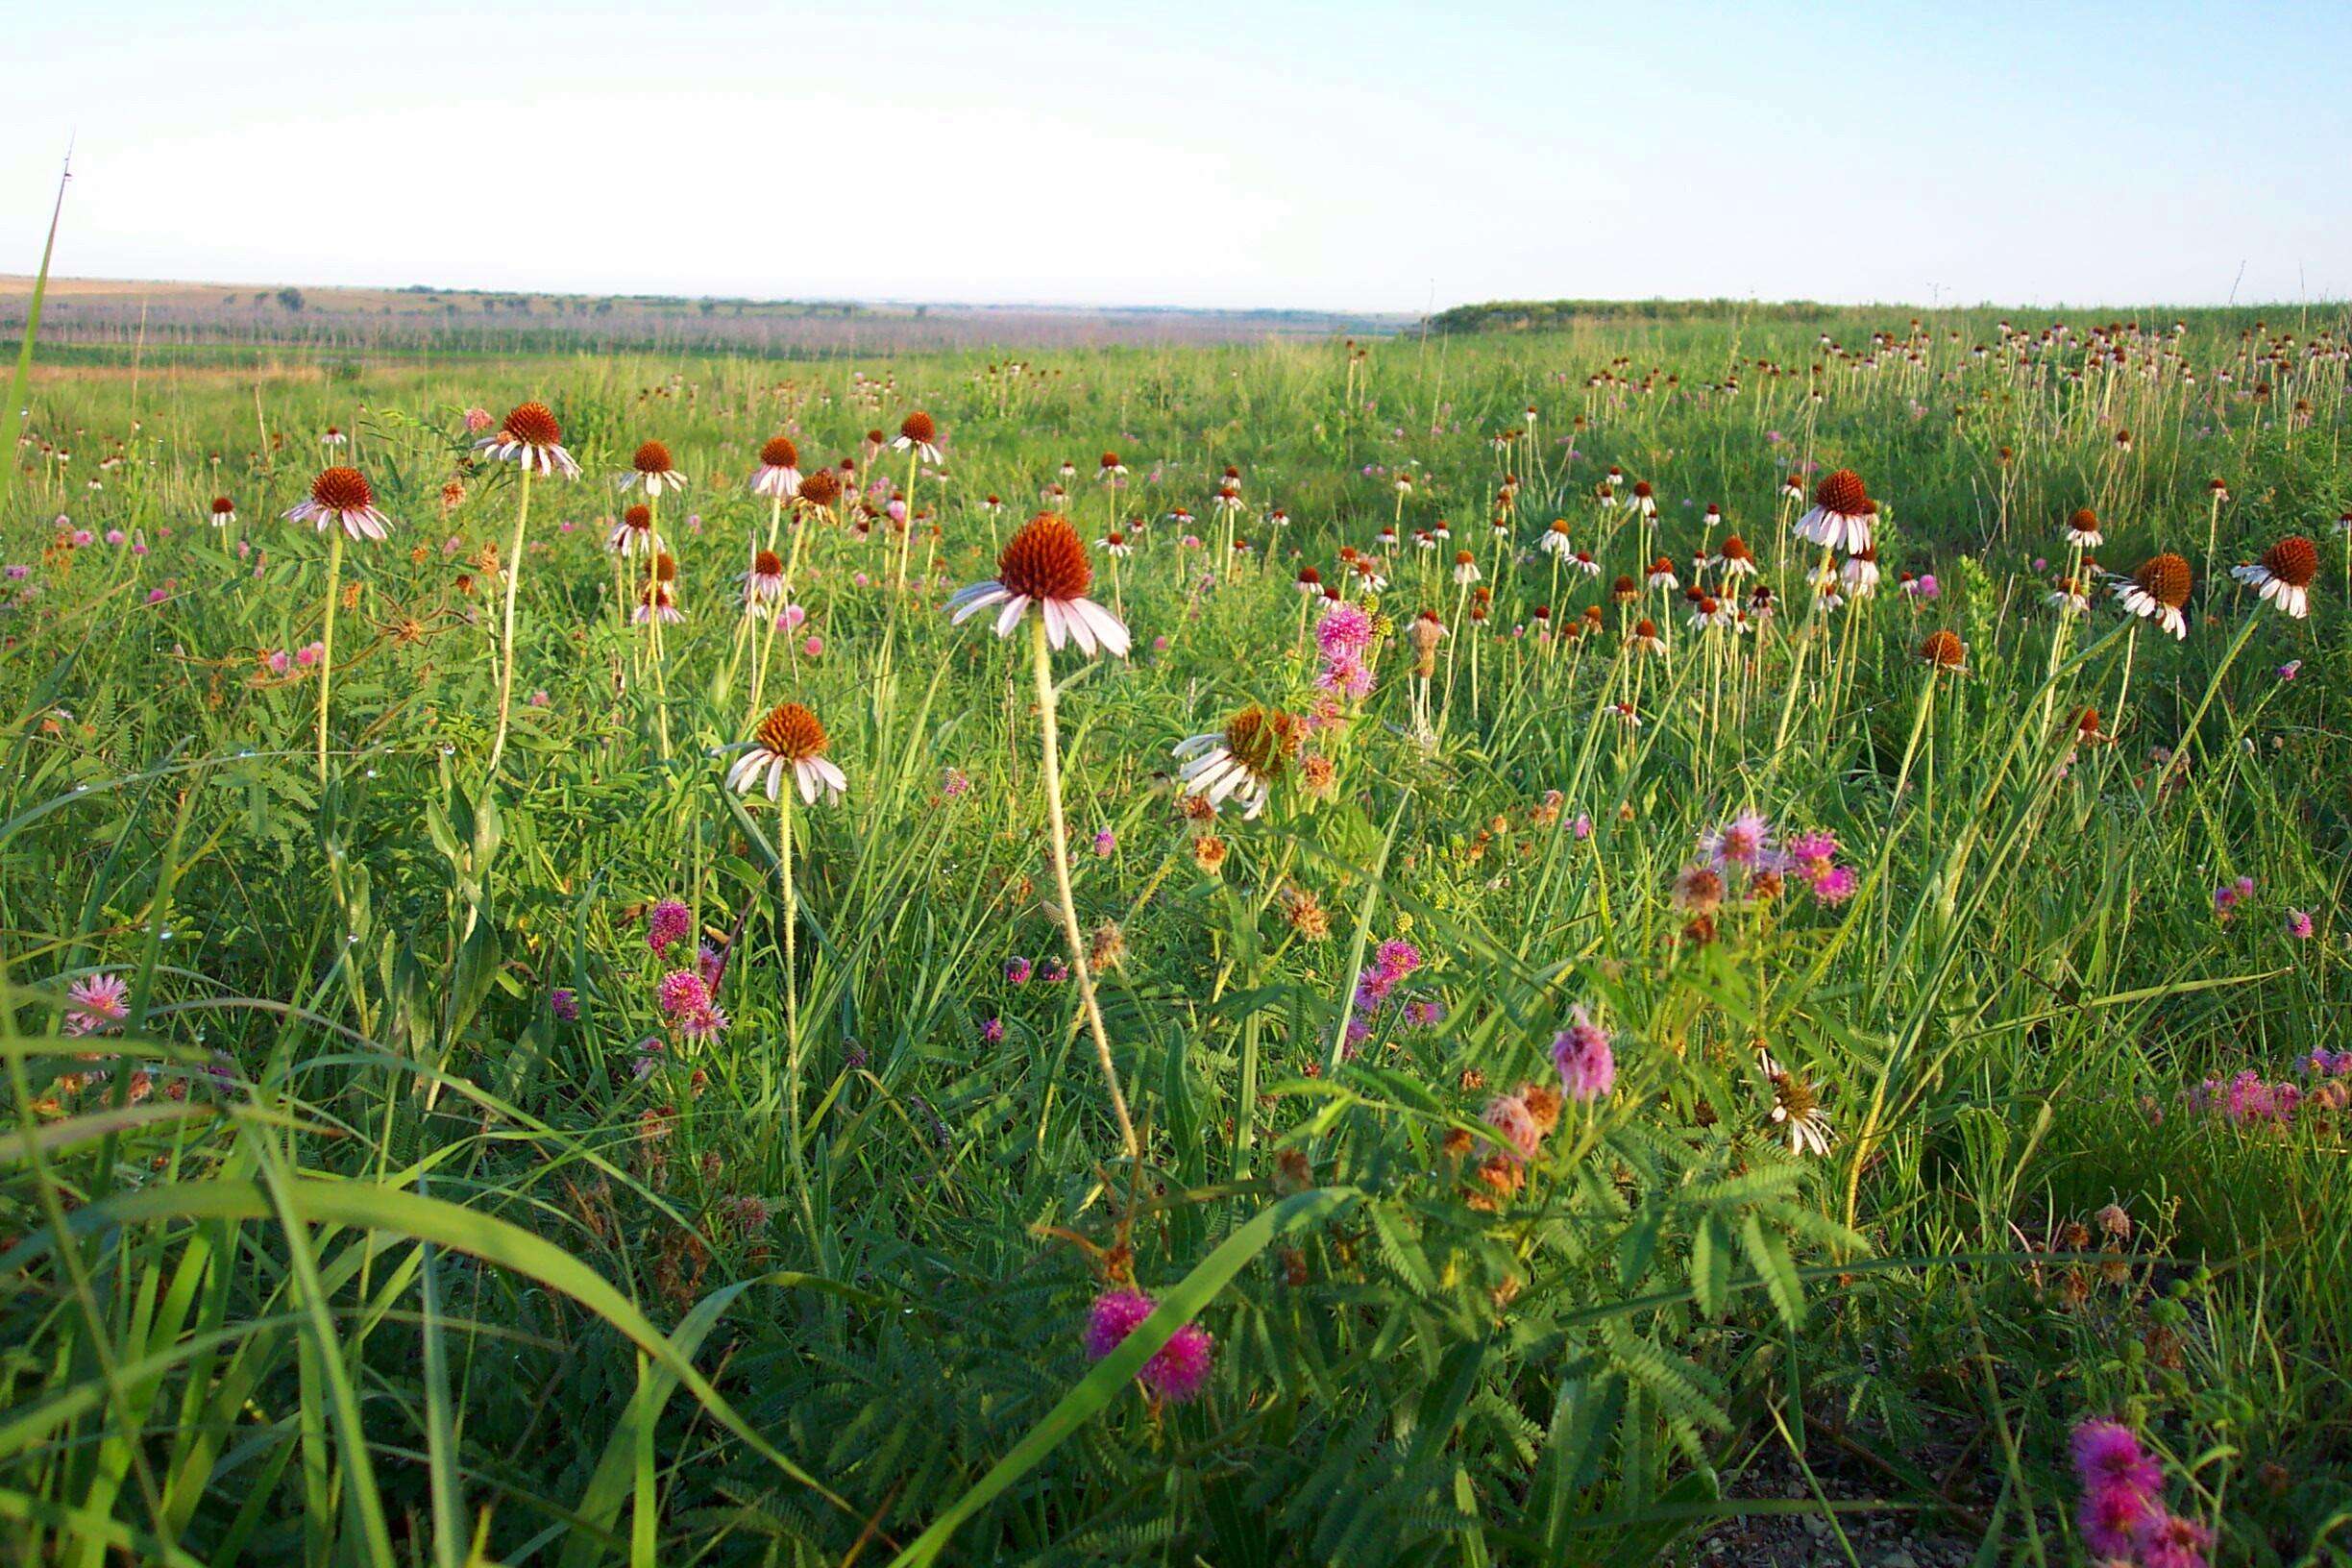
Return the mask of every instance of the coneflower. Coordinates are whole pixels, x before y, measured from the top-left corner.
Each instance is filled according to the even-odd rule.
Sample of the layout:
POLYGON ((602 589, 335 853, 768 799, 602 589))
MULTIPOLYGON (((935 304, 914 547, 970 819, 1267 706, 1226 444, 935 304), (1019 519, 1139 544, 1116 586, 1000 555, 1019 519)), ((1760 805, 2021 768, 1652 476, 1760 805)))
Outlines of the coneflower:
POLYGON ((1098 646, 1115 656, 1125 657, 1129 647, 1128 629, 1114 614, 1086 597, 1092 572, 1084 547, 1066 517, 1050 512, 1037 515, 1009 540, 998 557, 998 577, 961 589, 947 606, 957 624, 984 607, 1002 605, 995 624, 999 637, 1009 635, 1034 601, 1041 609, 1032 633, 1033 667, 1041 731, 1042 772, 1049 815, 1049 847, 1064 932, 1079 982, 1081 997, 1126 1155, 1139 1164, 1142 1153, 1119 1082, 1097 999, 1071 888, 1058 742, 1057 697, 1051 670, 1051 651, 1070 636, 1090 655, 1098 646))
POLYGON ((795 499, 806 506, 821 511, 830 511, 843 494, 843 483, 836 472, 828 467, 821 467, 808 473, 799 482, 795 499))
POLYGON ((633 453, 630 469, 621 479, 623 489, 641 489, 649 499, 657 499, 667 491, 682 491, 686 483, 685 476, 676 470, 669 448, 660 440, 648 440, 640 445, 633 453))
POLYGON ((1874 547, 1869 547, 1850 556, 1841 568, 1841 578, 1850 599, 1861 599, 1873 596, 1881 578, 1874 547))
POLYGON ((214 527, 230 527, 237 521, 233 502, 228 496, 216 496, 210 503, 209 520, 214 527))
POLYGON ((2294 535, 2277 541, 2257 562, 2236 566, 2230 573, 2236 579, 2258 590, 2259 597, 2291 618, 2304 619, 2309 613, 2308 590, 2318 570, 2319 560, 2315 544, 2306 536, 2294 535))
POLYGON ((1739 534, 1734 533, 1725 536, 1717 557, 1718 568, 1724 576, 1731 578, 1757 575, 1759 566, 1752 552, 1739 534))
POLYGON ((998 576, 959 590, 947 606, 957 624, 984 608, 1002 605, 995 622, 998 636, 1009 636, 1033 602, 1040 607, 1041 635, 1056 649, 1071 639, 1090 656, 1099 649, 1120 658, 1129 651, 1129 631, 1110 610, 1086 597, 1092 576, 1085 549, 1066 517, 1053 513, 1039 513, 1008 541, 998 557, 998 576))
POLYGON ((2093 508, 2086 506, 2073 511, 2066 526, 2066 535, 2069 545, 2076 549, 2097 549, 2103 544, 2103 533, 2100 522, 2093 508))
POLYGON ((1654 489, 1649 481, 1641 480, 1634 483, 1631 494, 1631 506, 1642 518, 1655 517, 1656 507, 1654 489))
POLYGON ((1667 651, 1667 646, 1655 623, 1647 617, 1637 622, 1628 640, 1629 648, 1636 653, 1651 656, 1664 656, 1667 651))
POLYGON ((799 456, 796 443, 789 437, 779 434, 763 443, 759 456, 759 465, 748 482, 753 493, 778 502, 794 499, 799 492, 802 481, 798 467, 799 456))
POLYGON ((1263 810, 1275 783, 1280 781, 1299 753, 1305 729, 1297 716, 1284 710, 1251 706, 1233 716, 1222 731, 1191 736, 1174 747, 1173 757, 1185 764, 1180 771, 1180 790, 1201 796, 1214 809, 1230 796, 1244 804, 1243 820, 1253 820, 1263 810))
POLYGON ((1453 573, 1454 581, 1458 585, 1466 587, 1479 581, 1482 576, 1474 552, 1465 550, 1457 552, 1453 573))
POLYGON ((499 714, 487 772, 494 778, 501 762, 509 726, 515 656, 514 622, 528 518, 531 480, 534 474, 577 478, 580 467, 561 444, 561 426, 546 404, 532 400, 513 407, 496 433, 475 445, 475 451, 488 453, 495 460, 516 462, 520 469, 516 523, 506 561, 502 620, 499 714))
POLYGON ((316 730, 317 770, 321 782, 327 778, 327 734, 335 614, 340 593, 340 567, 346 538, 380 541, 388 536, 388 521, 375 505, 369 482, 357 469, 337 466, 328 468, 315 477, 306 499, 285 513, 288 520, 311 522, 331 538, 324 612, 316 730))
POLYGON ((517 462, 526 474, 536 473, 551 477, 560 472, 566 478, 578 478, 578 464, 561 444, 560 425, 546 404, 531 400, 513 408, 496 433, 474 444, 474 451, 487 453, 493 460, 517 462))
POLYGON ((2176 553, 2163 552, 2148 559, 2130 577, 2119 579, 2112 590, 2128 614, 2155 620, 2163 629, 2185 641, 2188 625, 2183 611, 2193 589, 2193 572, 2187 560, 2176 553))
POLYGON ((762 549, 755 551, 749 569, 742 575, 747 611, 771 603, 782 596, 785 587, 784 563, 773 550, 762 549))
POLYGON ((383 541, 388 535, 388 519, 375 506, 369 481, 355 467, 330 467, 317 475, 306 499, 284 514, 288 520, 313 523, 319 531, 336 528, 353 540, 383 541))
POLYGON ((771 800, 779 800, 783 776, 790 772, 802 803, 814 805, 822 792, 838 802, 845 793, 846 779, 839 767, 825 756, 830 743, 823 725, 807 707, 788 701, 773 708, 757 724, 752 745, 731 766, 725 779, 729 788, 749 794, 763 788, 771 800))
POLYGON ((1758 1052, 1758 1064, 1771 1090, 1772 1102, 1767 1114, 1768 1121, 1787 1138, 1792 1153, 1826 1156, 1834 1136, 1830 1121, 1812 1084, 1786 1070, 1767 1053, 1758 1052))
POLYGON ((935 443, 938 434, 936 423, 928 413, 919 409, 911 412, 902 420, 898 434, 891 443, 894 450, 914 452, 922 461, 937 465, 940 460, 940 453, 935 443))
POLYGON ((1924 638, 1919 648, 1919 657, 1938 671, 1960 672, 1965 670, 1966 646, 1954 632, 1948 629, 1936 629, 1924 638))
POLYGON ((1825 549, 1857 553, 1870 546, 1875 508, 1860 477, 1850 469, 1839 469, 1824 478, 1814 491, 1814 505, 1793 525, 1798 535, 1825 549))
POLYGON ((647 504, 637 503, 628 506, 607 536, 607 548, 619 556, 625 557, 649 552, 659 553, 663 542, 655 529, 651 510, 647 504))

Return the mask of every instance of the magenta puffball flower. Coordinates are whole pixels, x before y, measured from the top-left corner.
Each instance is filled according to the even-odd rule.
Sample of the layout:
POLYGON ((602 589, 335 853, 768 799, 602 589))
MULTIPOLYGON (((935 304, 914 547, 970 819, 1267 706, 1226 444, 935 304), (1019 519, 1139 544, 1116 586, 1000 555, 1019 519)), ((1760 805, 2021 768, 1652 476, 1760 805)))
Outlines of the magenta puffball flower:
POLYGON ((297 651, 295 655, 296 664, 304 668, 309 668, 317 664, 325 654, 323 642, 314 641, 297 651))
POLYGON ((159 587, 149 591, 146 597, 146 602, 151 605, 161 603, 169 597, 166 590, 159 587))
POLYGON ((806 620, 807 611, 799 603, 788 603, 779 614, 776 624, 777 629, 788 632, 796 631, 806 620))
POLYGON ((564 1021, 577 1021, 580 1013, 576 992, 568 989, 557 989, 551 995, 550 1002, 551 1010, 554 1017, 564 1021))
POLYGON ((273 674, 285 674, 291 666, 291 658, 282 649, 270 651, 264 662, 273 674))
POLYGON ((1005 960, 1003 968, 1004 977, 1008 984, 1018 986, 1026 984, 1032 976, 1033 967, 1029 959, 1019 955, 1015 955, 1005 960))
POLYGON ((495 422, 494 417, 486 408, 478 406, 469 407, 464 417, 465 427, 469 433, 478 433, 490 429, 495 422))
POLYGON ((1213 1337, 1197 1324, 1187 1324, 1177 1329, 1158 1353, 1146 1364, 1140 1377, 1147 1387, 1164 1399, 1176 1404, 1188 1403, 1199 1395, 1211 1371, 1213 1352, 1213 1337))
POLYGON ((1005 1026, 1000 1018, 992 1017, 982 1025, 981 1034, 984 1041, 991 1044, 1001 1043, 1005 1037, 1005 1026))
POLYGON ((708 984, 700 973, 688 969, 677 969, 665 974, 657 984, 657 1002, 663 1014, 674 1020, 685 1017, 709 1007, 711 1000, 708 984))
POLYGON ((535 689, 528 698, 528 706, 537 709, 546 709, 550 704, 550 695, 545 689, 535 689))
POLYGON ((807 638, 802 646, 803 656, 813 659, 817 658, 822 654, 825 646, 821 636, 813 634, 807 638))
POLYGON ((2313 937, 2315 928, 2311 914, 2299 909, 2290 909, 2286 915, 2286 929, 2291 936, 2299 941, 2308 941, 2313 937))
POLYGON ((1572 1010, 1572 1026, 1556 1036, 1552 1047, 1552 1058, 1561 1079, 1562 1092, 1569 1098, 1584 1102, 1606 1097, 1613 1088, 1616 1066, 1607 1033, 1592 1021, 1586 1010, 1580 1004, 1572 1010))
POLYGON ((648 915, 647 943, 654 952, 660 953, 673 943, 689 936, 693 929, 693 918, 686 906, 674 900, 665 899, 655 904, 648 915))
POLYGON ((1116 845, 1115 837, 1112 830, 1105 828, 1098 831, 1093 840, 1093 851, 1099 857, 1108 857, 1115 852, 1116 845))
POLYGON ((2161 1491, 2163 1483, 2162 1468, 2147 1456, 2133 1431, 2116 1422, 2093 1419, 2081 1422, 2069 1439, 2072 1462, 2087 1490, 2111 1485, 2126 1485, 2150 1497, 2161 1491))
POLYGON ((1915 591, 1917 597, 1923 600, 1933 600, 1940 597, 1940 585, 1933 574, 1924 574, 1918 578, 1915 591))
POLYGON ((2137 1531, 2155 1517, 2151 1505, 2141 1492, 2125 1484, 2098 1486, 2085 1492, 2076 1519, 2086 1545, 2101 1557, 2131 1557, 2137 1531))
POLYGON ((1085 1335, 1085 1348, 1090 1360, 1100 1360, 1112 1353, 1153 1311, 1154 1303, 1148 1295, 1137 1290, 1112 1290, 1097 1298, 1090 1309, 1085 1335))
POLYGON ((1164 635, 1154 636, 1150 647, 1152 651, 1165 651, 1169 645, 1168 640, 1164 635))
POLYGON ((125 542, 127 535, 119 528, 110 528, 105 535, 106 542, 111 546, 119 546, 125 542))
MULTIPOLYGON (((1139 1373, 1139 1379, 1155 1396, 1175 1403, 1187 1403, 1198 1396, 1206 1382, 1213 1361, 1213 1336, 1194 1323, 1179 1327, 1139 1373)), ((1153 1312, 1155 1304, 1150 1296, 1135 1289, 1108 1290, 1091 1305, 1083 1337, 1088 1358, 1098 1361, 1109 1356, 1153 1312)))

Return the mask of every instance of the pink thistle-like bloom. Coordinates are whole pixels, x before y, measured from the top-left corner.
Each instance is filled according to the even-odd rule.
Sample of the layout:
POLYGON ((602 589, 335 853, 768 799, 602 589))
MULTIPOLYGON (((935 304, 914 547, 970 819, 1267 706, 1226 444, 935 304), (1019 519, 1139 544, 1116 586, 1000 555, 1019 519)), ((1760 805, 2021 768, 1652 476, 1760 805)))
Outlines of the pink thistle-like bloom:
POLYGON ((1540 1148, 1542 1133, 1525 1101, 1515 1094, 1500 1094, 1490 1100, 1482 1114, 1482 1119, 1502 1136, 1512 1158, 1523 1163, 1533 1158, 1540 1148))
POLYGON ((730 1020, 725 1013, 714 1005, 705 1005, 690 1012, 678 1020, 679 1032, 686 1038, 701 1040, 714 1040, 723 1035, 729 1026, 730 1020))
POLYGON ((663 952, 669 945, 689 936, 693 929, 693 915, 683 903, 665 899, 655 904, 649 913, 647 922, 647 943, 655 953, 663 952))
POLYGON ((2118 1422, 2093 1419, 2080 1422, 2070 1435, 2070 1446, 2073 1465, 2085 1487, 2092 1489, 2109 1485, 2127 1485, 2149 1497, 2161 1493, 2163 1482, 2162 1467, 2146 1455, 2135 1433, 2118 1422))
POLYGON ((1318 649, 1324 658, 1332 661, 1358 660, 1369 647, 1375 631, 1371 618, 1360 606, 1344 601, 1332 606, 1317 623, 1314 632, 1318 649))
POLYGON ((1392 983, 1421 967, 1422 956, 1418 948, 1404 939, 1391 939, 1381 943, 1375 952, 1375 961, 1379 971, 1392 983))
POLYGON ((1769 848, 1770 830, 1765 819, 1757 812, 1748 811, 1705 834, 1702 840, 1702 849, 1720 866, 1737 866, 1748 870, 1764 869, 1769 848))
POLYGON ((2300 941, 2307 941, 2313 938, 2315 927, 2311 914, 2299 909, 2290 909, 2286 915, 2286 928, 2290 936, 2300 941))
POLYGON ((2144 1568, 2206 1568, 2207 1555, 2214 1537, 2211 1531, 2199 1523, 2159 1509, 2152 1510, 2134 1532, 2139 1563, 2144 1568))
POLYGON ((2086 1490, 2076 1519, 2085 1542, 2095 1554, 2109 1557, 2131 1557, 2139 1530, 2154 1516, 2150 1503, 2141 1492, 2127 1485, 2106 1485, 2086 1490))
POLYGON ((63 1031, 70 1036, 115 1032, 129 1019, 129 985, 117 974, 98 974, 69 983, 66 993, 67 1006, 63 1031))
POLYGON ((1099 857, 1108 857, 1115 851, 1116 844, 1115 836, 1111 829, 1105 828, 1098 831, 1092 842, 1094 853, 1099 857))
POLYGON ((1832 865, 1807 876, 1808 885, 1815 897, 1822 902, 1831 904, 1842 903, 1857 891, 1858 877, 1850 867, 1832 865))
POLYGON ((705 985, 714 994, 726 968, 726 955, 724 951, 705 941, 698 945, 696 968, 705 985))
POLYGON ((674 1021, 709 1005, 711 998, 707 982, 699 972, 678 968, 664 975, 657 985, 656 999, 662 1013, 674 1021))
POLYGON ((1561 1079, 1563 1093, 1573 1100, 1589 1101, 1606 1097, 1613 1089, 1616 1067, 1608 1035, 1591 1020, 1588 1011, 1580 1004, 1573 1008, 1571 1027, 1556 1036, 1550 1053, 1561 1079))
POLYGON ((981 1033, 983 1041, 990 1044, 1001 1043, 1005 1036, 1005 1028, 1000 1018, 991 1017, 982 1026, 981 1033))
POLYGON ((551 994, 550 1000, 551 1010, 554 1017, 563 1021, 576 1021, 579 1017, 579 1006, 576 992, 569 989, 557 989, 551 994))

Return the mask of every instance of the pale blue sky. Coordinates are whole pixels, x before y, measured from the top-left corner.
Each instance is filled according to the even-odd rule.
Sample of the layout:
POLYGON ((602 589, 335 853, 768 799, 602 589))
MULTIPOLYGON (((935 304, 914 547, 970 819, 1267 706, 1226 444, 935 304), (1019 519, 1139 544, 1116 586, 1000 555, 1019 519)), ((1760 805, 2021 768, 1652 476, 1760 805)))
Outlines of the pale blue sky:
POLYGON ((0 1, 0 271, 31 271, 66 135, 80 141, 57 266, 69 275, 663 293, 1408 309, 1495 297, 1706 295, 2037 304, 2261 301, 2352 296, 2352 5, 1956 4, 1320 4, 1022 0, 800 7, 388 3, 378 6, 0 1))

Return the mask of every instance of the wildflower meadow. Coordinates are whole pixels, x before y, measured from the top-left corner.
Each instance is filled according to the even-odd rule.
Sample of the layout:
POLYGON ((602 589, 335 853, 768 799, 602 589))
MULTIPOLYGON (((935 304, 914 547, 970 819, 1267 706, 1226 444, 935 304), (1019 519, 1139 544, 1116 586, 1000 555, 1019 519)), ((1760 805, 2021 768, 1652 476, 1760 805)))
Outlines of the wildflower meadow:
POLYGON ((2021 314, 1721 306, 1631 314, 1503 307, 1385 335, 1164 345, 453 351, 32 338, 0 495, 0 1558, 18 1563, 591 1564, 1979 1562, 2311 1563, 2352 1549, 2352 989, 2344 904, 2351 843, 2352 322, 2340 307, 2021 314))

